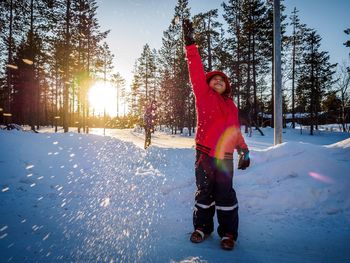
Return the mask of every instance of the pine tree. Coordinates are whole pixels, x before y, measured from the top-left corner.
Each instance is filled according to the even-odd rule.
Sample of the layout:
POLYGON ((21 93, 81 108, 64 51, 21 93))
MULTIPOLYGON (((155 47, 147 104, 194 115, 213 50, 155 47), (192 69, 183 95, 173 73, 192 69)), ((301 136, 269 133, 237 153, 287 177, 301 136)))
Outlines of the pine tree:
POLYGON ((138 66, 137 61, 136 61, 134 66, 132 83, 131 86, 131 91, 130 96, 128 100, 129 108, 130 106, 129 111, 133 117, 141 119, 142 110, 141 107, 142 102, 140 96, 140 92, 139 92, 141 84, 140 83, 139 75, 137 73, 137 68, 138 66))
POLYGON ((322 100, 321 109, 324 113, 326 111, 327 123, 337 123, 338 120, 342 121, 341 120, 341 110, 342 106, 341 99, 337 96, 337 92, 333 90, 332 90, 325 94, 325 98, 322 100))
POLYGON ((13 119, 20 124, 30 124, 33 130, 35 125, 54 123, 59 124, 55 117, 63 117, 65 131, 72 122, 72 117, 84 107, 85 121, 88 117, 87 92, 91 80, 98 71, 100 57, 103 47, 101 43, 108 33, 100 31, 96 15, 97 5, 95 0, 80 0, 76 1, 66 0, 28 0, 24 1, 14 0, 5 0, 0 2, 0 26, 5 29, 0 31, 1 42, 0 40, 1 50, 7 50, 0 53, 1 68, 8 64, 7 70, 0 73, 0 107, 6 108, 7 112, 12 105, 13 119), (71 32, 78 32, 76 35, 71 32))
POLYGON ((341 65, 340 66, 337 76, 338 81, 337 82, 337 90, 340 94, 341 108, 340 121, 342 126, 343 132, 347 132, 346 131, 350 132, 347 127, 349 127, 346 121, 349 117, 348 112, 347 114, 346 108, 350 106, 350 94, 349 90, 350 84, 350 74, 349 65, 348 67, 345 63, 341 65))
POLYGON ((113 67, 113 60, 114 56, 110 50, 110 49, 107 43, 105 42, 103 42, 102 46, 99 47, 98 58, 98 59, 96 62, 96 68, 95 73, 103 73, 103 79, 106 83, 107 79, 107 74, 108 74, 112 71, 113 67))
POLYGON ((158 64, 159 64, 160 86, 161 91, 160 96, 160 106, 159 106, 161 114, 160 118, 162 119, 163 123, 171 127, 173 133, 175 115, 174 117, 175 94, 174 90, 176 74, 176 58, 177 54, 176 47, 177 37, 177 32, 175 28, 175 20, 173 19, 167 30, 163 32, 163 36, 162 40, 163 44, 159 51, 158 64))
MULTIPOLYGON (((347 41, 343 43, 346 47, 350 47, 350 39, 348 40, 347 41)), ((349 28, 345 30, 344 29, 344 33, 348 35, 350 35, 350 28, 349 28)), ((350 57, 350 52, 349 55, 350 57)))
POLYGON ((138 65, 137 72, 141 88, 140 92, 142 92, 141 96, 142 100, 146 103, 150 101, 155 96, 151 96, 151 87, 153 83, 153 87, 154 86, 156 74, 156 58, 154 53, 151 49, 147 43, 143 48, 143 50, 139 59, 138 60, 138 65))
MULTIPOLYGON (((273 104, 274 98, 274 60, 273 53, 274 55, 273 42, 274 35, 273 30, 273 1, 266 1, 267 13, 267 20, 264 24, 264 37, 267 41, 265 46, 264 44, 264 54, 267 59, 269 59, 271 67, 270 69, 271 79, 271 101, 270 105, 269 112, 271 112, 271 127, 273 127, 274 111, 273 107, 274 103, 273 104)), ((280 16, 281 28, 281 53, 282 58, 284 57, 285 47, 287 45, 288 39, 285 35, 286 29, 286 22, 285 24, 286 15, 283 15, 285 8, 282 0, 280 3, 281 18, 280 16)), ((284 63, 285 63, 282 59, 282 67, 284 63)))
POLYGON ((47 73, 45 69, 48 59, 48 53, 46 36, 47 36, 49 22, 46 11, 46 2, 37 0, 24 1, 21 7, 23 11, 22 16, 22 29, 25 34, 22 38, 22 42, 18 47, 18 51, 16 51, 16 57, 18 65, 18 69, 16 73, 16 79, 20 76, 24 76, 25 82, 23 82, 24 80, 17 79, 16 85, 13 85, 14 94, 17 94, 13 96, 14 118, 17 122, 30 125, 33 130, 37 124, 37 129, 44 121, 47 103, 44 101, 45 97, 43 92, 47 86, 47 73), (23 119, 21 107, 20 101, 23 94, 27 94, 26 103, 29 104, 25 113, 26 118, 23 119), (20 83, 26 83, 22 86, 20 83), (22 70, 25 72, 20 72, 22 70))
POLYGON ((182 20, 190 17, 190 13, 187 0, 179 0, 175 8, 175 14, 168 28, 163 34, 163 44, 159 52, 159 63, 160 67, 159 72, 160 78, 159 82, 161 86, 161 93, 163 98, 161 107, 164 107, 164 104, 168 104, 167 110, 170 111, 164 115, 169 117, 168 123, 171 127, 173 132, 176 133, 178 128, 182 133, 184 125, 186 125, 191 129, 194 117, 193 106, 193 97, 190 95, 192 91, 189 82, 187 64, 185 58, 184 46, 182 32, 182 20))
POLYGON ((13 84, 14 80, 14 75, 19 67, 14 62, 14 58, 16 54, 16 50, 19 44, 21 38, 23 38, 23 21, 26 17, 22 15, 27 6, 27 2, 16 0, 5 0, 0 2, 0 50, 3 52, 0 52, 0 77, 4 79, 0 86, 0 107, 5 112, 14 115, 11 107, 13 102, 14 90, 13 84))
POLYGON ((18 69, 15 74, 13 106, 14 117, 16 121, 21 124, 29 124, 33 130, 35 129, 34 125, 39 123, 37 118, 38 116, 38 106, 40 93, 39 86, 39 74, 40 68, 37 66, 42 48, 42 43, 40 38, 35 34, 31 35, 28 31, 28 36, 20 45, 17 50, 17 53, 14 59, 15 64, 18 65, 18 69))
POLYGON ((292 128, 295 128, 295 84, 296 80, 298 77, 297 73, 299 72, 298 67, 299 67, 299 63, 302 59, 302 55, 303 43, 302 41, 307 29, 305 24, 301 24, 298 15, 298 11, 295 7, 290 18, 291 19, 292 33, 291 39, 292 45, 292 73, 291 77, 292 81, 292 89, 291 93, 292 99, 291 97, 292 103, 292 128))
MULTIPOLYGON (((125 79, 117 72, 118 73, 112 74, 111 82, 115 85, 115 86, 117 90, 117 117, 119 117, 120 110, 119 112, 120 106, 120 104, 121 98, 124 102, 123 104, 125 105, 126 101, 125 101, 126 97, 125 83, 125 79)), ((125 115, 125 110, 124 113, 125 115)))
POLYGON ((230 74, 231 79, 233 82, 233 88, 235 96, 237 100, 237 104, 239 108, 253 113, 253 119, 257 124, 258 102, 258 90, 257 83, 260 78, 259 74, 262 75, 266 74, 266 69, 267 59, 265 53, 267 49, 266 26, 268 23, 266 12, 266 8, 262 1, 256 0, 244 0, 236 1, 232 0, 227 3, 223 3, 224 13, 224 18, 228 25, 228 31, 229 35, 226 41, 227 51, 230 56, 228 63, 229 68, 233 69, 230 74))
POLYGON ((241 0, 236 1, 230 0, 226 5, 225 1, 222 5, 224 10, 223 16, 228 26, 228 31, 229 35, 226 40, 226 49, 229 56, 227 63, 228 68, 233 70, 228 72, 228 73, 232 83, 231 83, 234 93, 236 97, 237 103, 238 108, 241 108, 241 91, 243 88, 243 65, 244 63, 243 58, 243 54, 242 43, 243 45, 242 30, 243 25, 242 18, 242 5, 243 1, 241 0))
POLYGON ((195 31, 196 39, 196 44, 198 45, 201 56, 203 63, 204 69, 208 72, 213 70, 214 67, 217 70, 222 69, 224 64, 219 54, 221 54, 223 49, 222 42, 223 37, 221 33, 222 31, 222 24, 218 22, 218 10, 214 9, 209 11, 205 13, 199 13, 193 17, 193 23, 195 31))
POLYGON ((320 51, 321 37, 317 34, 315 30, 310 30, 310 32, 305 35, 305 44, 306 42, 304 57, 301 67, 303 74, 298 81, 298 89, 303 90, 307 105, 307 109, 309 113, 311 129, 310 127, 310 134, 313 135, 314 128, 318 129, 318 114, 321 108, 322 95, 330 88, 334 81, 333 76, 335 72, 334 69, 337 65, 329 63, 329 57, 328 52, 320 51))
POLYGON ((53 1, 57 20, 54 32, 56 33, 53 42, 61 49, 63 43, 63 62, 61 57, 57 58, 65 64, 58 63, 59 72, 63 74, 63 80, 64 90, 63 94, 64 102, 63 109, 64 113, 63 115, 65 130, 72 124, 70 120, 72 116, 72 111, 77 110, 79 130, 82 125, 84 131, 88 133, 89 129, 89 125, 88 120, 89 116, 88 89, 91 85, 95 72, 101 72, 101 50, 103 50, 101 41, 106 37, 109 31, 100 32, 99 26, 96 16, 97 8, 97 4, 95 0, 81 0, 77 1, 65 0, 60 0, 60 2, 53 1), (73 108, 70 104, 75 103, 76 99, 77 106, 73 108), (78 32, 73 35, 72 32, 78 32))

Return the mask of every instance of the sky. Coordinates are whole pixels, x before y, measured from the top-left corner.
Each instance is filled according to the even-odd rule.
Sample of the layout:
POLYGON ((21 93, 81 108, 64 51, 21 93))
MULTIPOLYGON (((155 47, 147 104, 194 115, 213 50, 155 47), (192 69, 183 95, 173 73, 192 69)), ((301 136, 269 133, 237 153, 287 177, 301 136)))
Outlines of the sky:
MULTIPOLYGON (((148 43, 151 48, 159 49, 162 44, 162 39, 163 33, 168 27, 174 14, 174 9, 178 0, 97 0, 98 6, 97 15, 102 30, 111 30, 106 40, 115 56, 115 71, 119 72, 126 80, 127 89, 131 85, 132 72, 135 62, 140 56, 144 45, 148 43)), ((345 47, 343 44, 349 37, 343 32, 346 28, 350 28, 350 0, 285 0, 286 14, 289 15, 295 6, 298 9, 301 22, 306 24, 310 28, 316 29, 318 34, 322 37, 322 50, 329 52, 332 63, 342 63, 343 60, 348 60, 350 49, 345 47)), ((192 16, 201 12, 205 12, 212 9, 219 9, 219 13, 222 14, 222 9, 221 4, 224 0, 189 0, 189 4, 192 16)))

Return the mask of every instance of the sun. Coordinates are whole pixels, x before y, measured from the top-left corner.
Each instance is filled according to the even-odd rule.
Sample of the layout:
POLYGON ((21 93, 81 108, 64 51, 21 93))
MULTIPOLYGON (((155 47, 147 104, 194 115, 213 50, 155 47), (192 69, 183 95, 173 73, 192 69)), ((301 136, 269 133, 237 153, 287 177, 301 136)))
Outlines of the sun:
POLYGON ((111 84, 112 83, 99 81, 94 84, 90 89, 88 93, 88 97, 90 105, 90 107, 93 111, 95 115, 103 115, 106 110, 106 114, 112 117, 117 116, 117 93, 116 88, 111 84))

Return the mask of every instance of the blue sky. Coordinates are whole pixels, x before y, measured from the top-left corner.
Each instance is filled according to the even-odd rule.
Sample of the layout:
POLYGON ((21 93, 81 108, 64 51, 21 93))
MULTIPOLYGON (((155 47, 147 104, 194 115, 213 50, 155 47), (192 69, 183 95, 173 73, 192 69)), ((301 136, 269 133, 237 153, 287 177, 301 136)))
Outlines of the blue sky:
MULTIPOLYGON (((127 81, 127 86, 129 86, 131 81, 133 67, 136 59, 140 56, 143 46, 147 43, 153 48, 160 49, 163 32, 167 29, 174 14, 174 10, 177 0, 97 0, 99 6, 97 14, 102 30, 111 29, 107 42, 115 56, 115 67, 114 71, 118 71, 127 81)), ((340 63, 344 60, 348 59, 350 49, 345 47, 342 43, 346 41, 347 37, 343 31, 350 26, 350 0, 285 0, 286 14, 289 15, 295 6, 298 9, 301 22, 307 24, 308 27, 316 29, 318 33, 322 38, 322 49, 329 52, 333 63, 340 63)), ((222 14, 221 0, 189 0, 189 6, 191 9, 191 15, 217 8, 222 14)))

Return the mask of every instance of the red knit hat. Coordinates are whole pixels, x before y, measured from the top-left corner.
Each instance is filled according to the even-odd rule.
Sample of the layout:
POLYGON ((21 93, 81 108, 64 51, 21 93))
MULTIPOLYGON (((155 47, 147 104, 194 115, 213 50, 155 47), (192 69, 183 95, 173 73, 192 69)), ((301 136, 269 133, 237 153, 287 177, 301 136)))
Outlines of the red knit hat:
POLYGON ((221 95, 229 96, 230 92, 231 94, 231 89, 229 81, 229 77, 228 79, 227 75, 220 71, 213 71, 206 73, 206 81, 208 85, 210 81, 214 76, 218 75, 222 77, 223 77, 225 84, 226 88, 223 94, 221 95))

